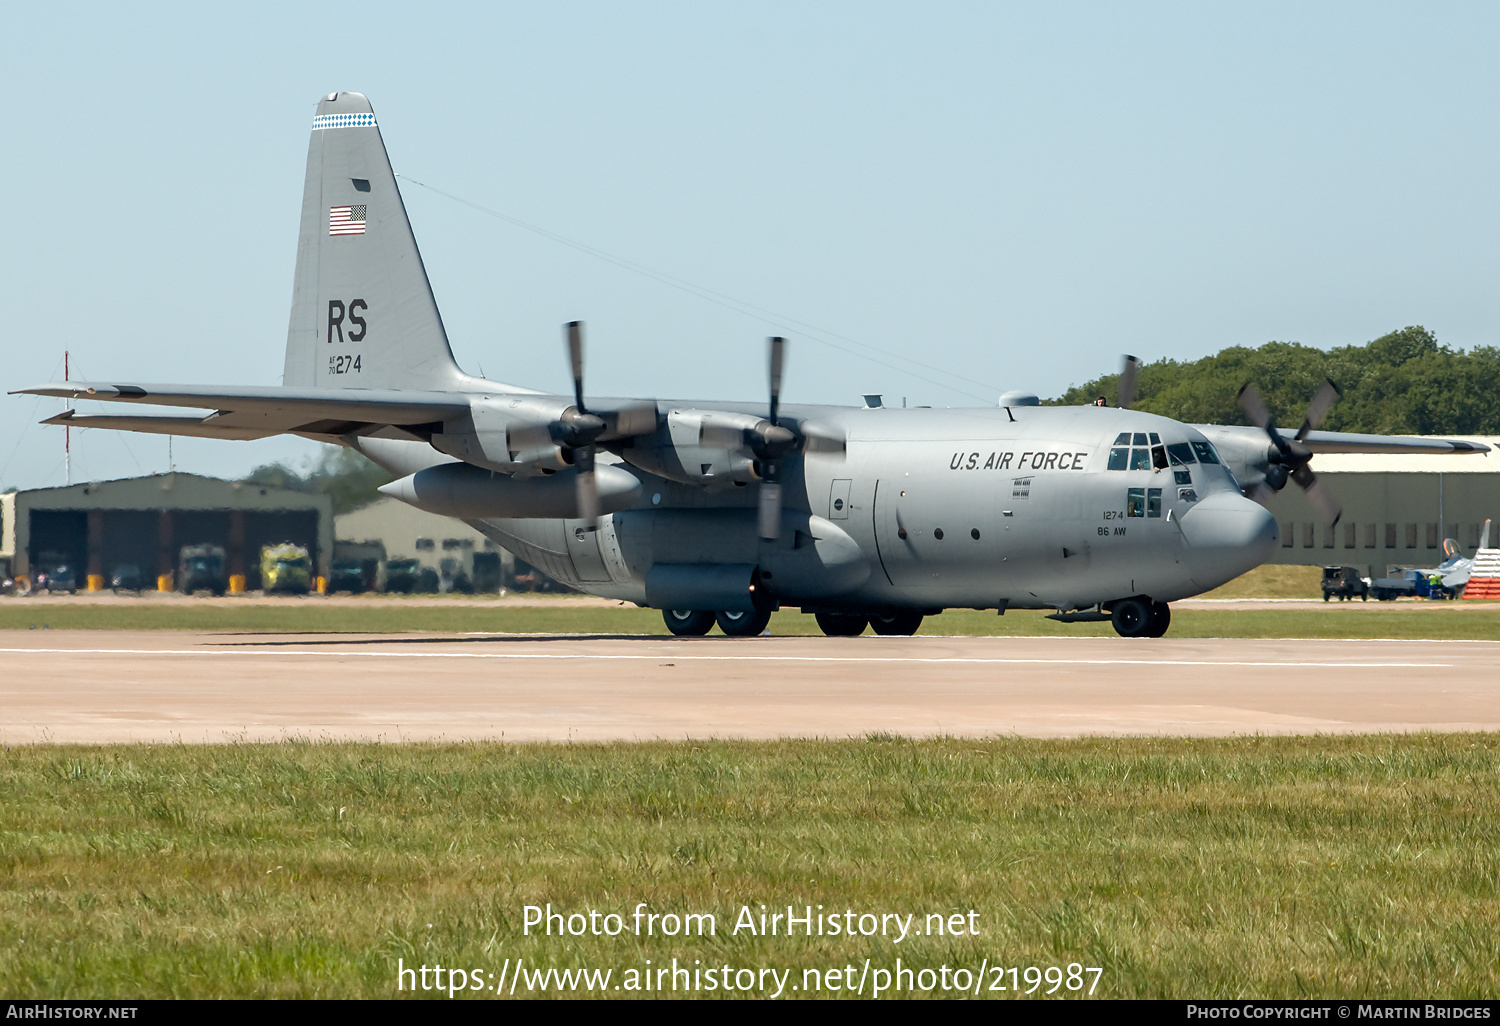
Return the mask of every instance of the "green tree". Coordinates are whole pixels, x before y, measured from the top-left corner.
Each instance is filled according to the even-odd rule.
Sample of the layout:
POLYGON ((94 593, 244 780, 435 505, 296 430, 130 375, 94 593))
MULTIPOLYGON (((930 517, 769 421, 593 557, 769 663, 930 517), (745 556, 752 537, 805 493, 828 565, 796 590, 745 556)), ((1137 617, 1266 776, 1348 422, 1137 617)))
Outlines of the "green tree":
MULTIPOLYGON (((1233 347, 1190 363, 1162 360, 1141 367, 1133 407, 1191 423, 1242 424, 1249 422, 1235 400, 1244 384, 1255 384, 1278 426, 1297 428, 1308 405, 1326 377, 1340 386, 1344 394, 1321 426, 1329 430, 1393 434, 1500 434, 1500 350, 1484 346, 1467 353, 1441 346, 1434 334, 1421 326, 1410 326, 1357 346, 1345 346, 1326 351, 1292 342, 1269 342, 1257 348, 1233 347)), ((1118 388, 1118 374, 1111 374, 1073 388, 1053 402, 1064 405, 1083 404, 1103 393, 1112 403, 1118 388)))
POLYGON ((359 508, 379 497, 378 487, 392 479, 390 475, 353 449, 329 445, 322 450, 318 460, 305 475, 282 463, 265 464, 255 468, 244 480, 248 483, 303 492, 327 494, 331 499, 334 512, 339 514, 359 508))

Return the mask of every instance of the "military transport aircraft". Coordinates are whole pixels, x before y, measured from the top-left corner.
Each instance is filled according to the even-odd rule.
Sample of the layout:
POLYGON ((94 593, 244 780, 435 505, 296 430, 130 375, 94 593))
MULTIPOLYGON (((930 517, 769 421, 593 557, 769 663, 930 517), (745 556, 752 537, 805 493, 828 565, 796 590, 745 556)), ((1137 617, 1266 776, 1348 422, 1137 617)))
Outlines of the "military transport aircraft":
POLYGON ((345 91, 322 98, 313 119, 282 387, 240 387, 68 382, 23 390, 31 394, 205 410, 207 415, 57 415, 45 423, 231 439, 289 433, 353 448, 398 477, 381 490, 421 509, 462 519, 547 574, 583 591, 658 608, 675 634, 760 635, 776 607, 800 606, 830 635, 915 633, 924 616, 948 607, 1049 609, 1062 621, 1109 620, 1121 635, 1160 637, 1170 623, 1169 603, 1216 587, 1269 559, 1277 544, 1277 523, 1257 501, 1294 479, 1331 521, 1339 512, 1307 465, 1318 452, 1473 452, 1484 447, 1456 441, 1324 433, 1313 430, 1338 393, 1328 386, 1295 434, 1275 428, 1252 391, 1241 399, 1256 428, 1191 425, 1128 408, 1132 361, 1118 407, 1042 407, 1034 396, 1009 392, 994 409, 904 409, 781 405, 784 342, 770 340, 768 404, 586 398, 581 325, 565 328, 574 394, 553 395, 466 375, 454 361, 373 112, 364 95, 345 91))

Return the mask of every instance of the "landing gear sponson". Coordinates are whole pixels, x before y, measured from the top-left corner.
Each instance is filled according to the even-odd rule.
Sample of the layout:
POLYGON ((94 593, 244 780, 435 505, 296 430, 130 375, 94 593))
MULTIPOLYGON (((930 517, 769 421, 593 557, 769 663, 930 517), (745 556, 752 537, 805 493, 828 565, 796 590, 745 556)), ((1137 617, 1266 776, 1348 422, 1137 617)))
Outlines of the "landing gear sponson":
MULTIPOLYGON (((717 624, 725 635, 739 637, 759 636, 765 629, 771 616, 767 611, 741 612, 667 609, 662 611, 664 620, 671 633, 680 636, 704 636, 717 624)), ((924 613, 911 610, 898 610, 885 613, 871 614, 820 612, 814 616, 824 635, 837 637, 858 636, 869 626, 880 636, 911 636, 917 632, 924 619, 924 613)), ((1168 604, 1142 596, 1117 601, 1112 605, 1110 619, 1113 627, 1121 637, 1163 637, 1170 625, 1171 615, 1168 604)))
MULTIPOLYGON (((770 612, 740 612, 663 609, 663 618, 670 632, 679 636, 704 636, 717 624, 725 635, 739 637, 757 636, 765 630, 770 618, 770 612)), ((855 636, 863 633, 868 625, 876 634, 890 636, 910 636, 916 633, 924 619, 922 611, 896 610, 877 614, 820 612, 814 615, 824 634, 830 636, 855 636)))

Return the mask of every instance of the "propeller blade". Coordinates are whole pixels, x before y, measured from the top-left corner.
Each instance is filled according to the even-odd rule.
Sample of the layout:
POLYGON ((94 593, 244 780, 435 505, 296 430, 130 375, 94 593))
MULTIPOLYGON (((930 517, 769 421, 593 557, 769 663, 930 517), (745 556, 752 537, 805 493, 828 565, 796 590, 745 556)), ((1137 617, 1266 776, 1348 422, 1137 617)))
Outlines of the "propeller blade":
POLYGON ((1268 431, 1272 428, 1271 416, 1253 385, 1248 383, 1240 390, 1237 401, 1254 425, 1268 431))
POLYGON ((574 386, 576 404, 580 412, 586 412, 583 395, 583 346, 581 329, 582 321, 571 321, 566 326, 566 334, 574 386))
POLYGON ((781 505, 781 484, 768 476, 768 480, 763 480, 759 487, 759 535, 762 540, 775 541, 779 536, 781 505))
POLYGON ((1276 495, 1276 490, 1264 482, 1256 484, 1248 490, 1248 497, 1263 506, 1268 506, 1270 502, 1276 495))
POLYGON ((1124 363, 1119 380, 1118 407, 1122 409, 1129 409, 1134 398, 1137 378, 1140 362, 1135 356, 1126 354, 1124 358, 1124 363))
POLYGON ((784 363, 785 338, 772 336, 769 340, 769 365, 770 409, 769 420, 773 426, 778 423, 778 413, 784 363))
POLYGON ((1341 390, 1330 380, 1326 379, 1309 405, 1303 424, 1296 435, 1296 441, 1300 443, 1310 431, 1317 427, 1341 396, 1341 390))
POLYGON ((576 480, 578 515, 580 519, 587 521, 589 530, 596 530, 600 510, 598 489, 595 471, 595 447, 589 444, 574 451, 574 464, 577 473, 576 480))
POLYGON ((1341 506, 1326 485, 1316 479, 1316 474, 1305 464, 1293 471, 1292 478, 1303 490, 1308 500, 1318 511, 1326 522, 1336 525, 1341 516, 1341 506))

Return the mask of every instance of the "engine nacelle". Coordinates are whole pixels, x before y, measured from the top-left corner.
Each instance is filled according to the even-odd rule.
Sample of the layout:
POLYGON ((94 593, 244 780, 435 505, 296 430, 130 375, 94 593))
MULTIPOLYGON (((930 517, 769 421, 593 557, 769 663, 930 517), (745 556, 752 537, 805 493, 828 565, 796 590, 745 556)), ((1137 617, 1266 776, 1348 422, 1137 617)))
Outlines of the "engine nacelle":
POLYGON ((649 472, 679 483, 710 488, 743 486, 759 480, 753 460, 744 452, 700 445, 700 432, 705 417, 723 417, 711 411, 675 410, 668 414, 665 428, 638 440, 635 446, 623 450, 622 455, 627 462, 649 472))
POLYGON ((431 443, 435 449, 469 464, 507 474, 529 475, 554 473, 569 467, 561 448, 551 436, 550 428, 572 404, 556 397, 512 396, 472 398, 468 415, 444 422, 442 431, 432 434, 431 443))

